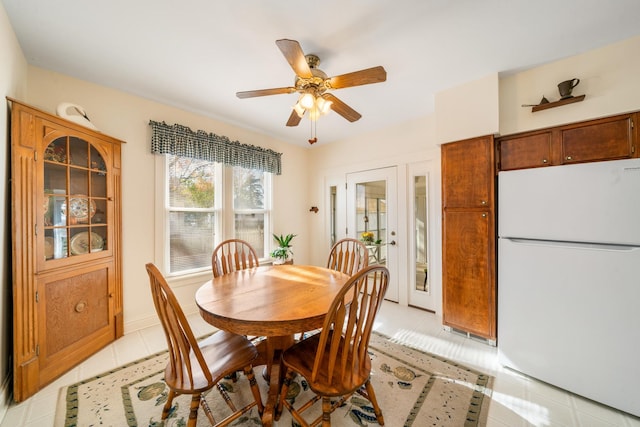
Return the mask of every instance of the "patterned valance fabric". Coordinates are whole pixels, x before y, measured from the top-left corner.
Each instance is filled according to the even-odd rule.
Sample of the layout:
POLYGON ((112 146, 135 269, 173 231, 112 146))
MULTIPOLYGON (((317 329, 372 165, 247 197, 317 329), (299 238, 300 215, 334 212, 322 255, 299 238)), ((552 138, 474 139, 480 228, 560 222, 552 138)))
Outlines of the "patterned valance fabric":
POLYGON ((239 166, 245 168, 281 175, 281 153, 248 144, 243 144, 237 141, 232 141, 227 137, 218 135, 200 130, 194 131, 187 127, 178 124, 170 125, 151 120, 149 124, 152 128, 151 149, 152 153, 161 154, 170 154, 217 162, 232 166, 239 166))

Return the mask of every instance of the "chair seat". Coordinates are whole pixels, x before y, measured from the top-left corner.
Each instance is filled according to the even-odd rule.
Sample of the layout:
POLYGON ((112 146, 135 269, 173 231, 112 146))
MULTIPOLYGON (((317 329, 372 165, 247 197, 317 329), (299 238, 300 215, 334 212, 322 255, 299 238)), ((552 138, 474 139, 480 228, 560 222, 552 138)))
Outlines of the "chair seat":
MULTIPOLYGON (((246 337, 220 330, 199 343, 202 354, 207 361, 209 370, 213 378, 213 383, 219 382, 222 378, 251 364, 258 354, 254 345, 246 337)), ((179 379, 174 372, 170 362, 165 369, 165 380, 168 386, 180 393, 193 393, 193 391, 205 391, 211 388, 211 384, 200 370, 193 370, 193 385, 187 375, 179 379)), ((198 363, 195 355, 191 354, 191 366, 197 367, 198 363)))
MULTIPOLYGON (((365 357, 362 362, 358 362, 352 367, 350 362, 346 364, 348 371, 344 373, 339 366, 335 367, 335 373, 332 380, 327 377, 328 368, 328 364, 324 363, 320 368, 315 381, 311 380, 312 376, 313 366, 318 350, 318 346, 320 338, 320 334, 316 334, 295 344, 284 352, 282 356, 282 360, 285 366, 295 371, 301 375, 306 379, 309 386, 316 394, 335 397, 353 393, 365 383, 369 376, 371 368, 371 361, 369 357, 365 357)), ((327 362, 330 358, 328 353, 331 347, 327 347, 323 361, 327 362)), ((344 339, 341 337, 340 347, 344 346, 344 339)))

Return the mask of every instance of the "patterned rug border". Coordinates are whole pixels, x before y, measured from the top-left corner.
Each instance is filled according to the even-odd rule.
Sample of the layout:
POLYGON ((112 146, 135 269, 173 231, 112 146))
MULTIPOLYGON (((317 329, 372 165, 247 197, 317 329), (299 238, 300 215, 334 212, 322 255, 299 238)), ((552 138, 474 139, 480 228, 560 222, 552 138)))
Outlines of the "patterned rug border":
MULTIPOLYGON (((474 389, 467 413, 465 427, 472 426, 477 426, 482 419, 486 419, 485 415, 488 410, 488 405, 483 406, 485 396, 490 400, 492 393, 493 376, 470 367, 457 361, 402 343, 395 339, 385 334, 379 332, 373 331, 373 333, 391 343, 399 345, 424 355, 472 373, 477 376, 477 380, 474 385, 474 389)), ((369 347, 372 348, 388 357, 420 371, 431 375, 430 379, 420 394, 414 405, 413 409, 405 422, 404 427, 408 427, 412 426, 429 392, 435 381, 435 377, 432 372, 427 371, 424 367, 418 366, 385 351, 374 344, 369 343, 369 347)))
MULTIPOLYGON (((474 374, 477 378, 470 401, 464 426, 468 427, 479 426, 482 421, 486 422, 489 402, 485 402, 485 397, 490 400, 492 393, 493 376, 485 373, 454 360, 415 347, 399 341, 383 333, 374 331, 371 333, 392 344, 407 348, 412 351, 474 374)), ((93 376, 60 388, 59 399, 64 393, 66 402, 64 418, 64 426, 75 426, 78 414, 78 388, 85 384, 116 373, 131 366, 146 362, 168 353, 168 350, 162 350, 153 354, 148 355, 93 376)), ((412 427, 420 411, 422 405, 426 400, 432 386, 436 380, 434 373, 429 371, 424 367, 417 365, 390 353, 374 343, 370 343, 369 347, 389 358, 397 361, 421 372, 430 375, 430 379, 419 394, 405 422, 403 427, 412 427)), ((132 427, 137 427, 132 401, 125 398, 124 406, 127 417, 127 426, 132 427)), ((137 383, 164 372, 164 367, 147 375, 143 378, 138 379, 137 383)), ((201 340, 212 334, 205 334, 197 339, 201 340)), ((128 391, 123 388, 124 395, 128 395, 128 391)), ((63 409, 58 406, 55 411, 63 409)), ((56 418, 61 414, 56 414, 56 418)))

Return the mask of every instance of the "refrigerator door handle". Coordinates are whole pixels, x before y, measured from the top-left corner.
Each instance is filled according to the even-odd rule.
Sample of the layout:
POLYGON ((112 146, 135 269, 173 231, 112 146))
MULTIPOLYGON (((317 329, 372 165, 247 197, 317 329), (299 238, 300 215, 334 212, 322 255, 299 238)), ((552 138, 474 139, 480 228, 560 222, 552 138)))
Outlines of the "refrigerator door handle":
POLYGON ((512 238, 502 238, 515 244, 528 245, 559 247, 563 247, 579 249, 604 250, 611 251, 624 251, 624 252, 640 250, 640 247, 629 245, 622 245, 598 243, 578 242, 543 240, 534 239, 512 238))

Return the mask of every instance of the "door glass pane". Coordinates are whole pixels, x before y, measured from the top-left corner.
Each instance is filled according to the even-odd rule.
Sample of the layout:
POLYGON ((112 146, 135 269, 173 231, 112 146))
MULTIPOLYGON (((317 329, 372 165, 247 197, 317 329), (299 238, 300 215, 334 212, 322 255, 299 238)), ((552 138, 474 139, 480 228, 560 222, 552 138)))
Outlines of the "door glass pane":
POLYGON ((88 146, 87 142, 83 140, 76 137, 69 137, 69 163, 73 165, 84 167, 88 167, 88 146))
POLYGON ((415 256, 416 290, 429 292, 428 262, 427 233, 427 184, 426 176, 414 176, 414 209, 415 239, 415 256))
POLYGON ((386 180, 360 183, 356 184, 356 224, 357 228, 356 233, 362 241, 366 244, 369 251, 369 264, 380 264, 384 265, 386 260, 386 245, 383 241, 387 233, 386 208, 386 180))
POLYGON ((337 212, 337 186, 331 186, 330 189, 330 237, 332 247, 336 243, 337 239, 337 230, 336 224, 337 216, 336 218, 337 212))
POLYGON ((99 252, 107 248, 108 225, 107 210, 107 187, 106 166, 101 154, 88 142, 78 137, 64 136, 50 142, 44 152, 44 204, 43 208, 45 232, 44 243, 44 260, 57 259, 99 252))

